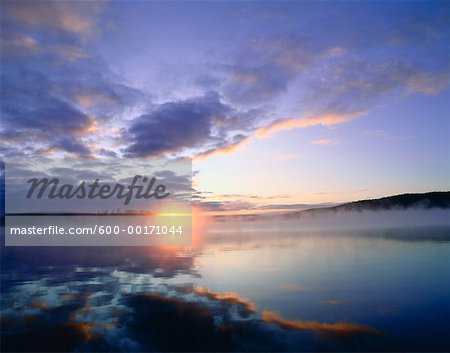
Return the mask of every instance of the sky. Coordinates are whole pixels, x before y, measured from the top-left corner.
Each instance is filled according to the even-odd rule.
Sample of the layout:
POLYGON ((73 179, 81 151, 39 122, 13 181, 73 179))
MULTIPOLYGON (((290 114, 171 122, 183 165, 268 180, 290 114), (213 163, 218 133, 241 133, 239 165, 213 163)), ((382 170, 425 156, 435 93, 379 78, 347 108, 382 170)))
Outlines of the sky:
POLYGON ((23 156, 78 157, 149 157, 192 158, 194 201, 210 213, 249 213, 282 211, 403 193, 448 190, 450 185, 450 88, 450 2, 397 2, 240 2, 80 1, 49 2, 2 1, 1 22, 1 116, 2 156, 7 159, 23 156))

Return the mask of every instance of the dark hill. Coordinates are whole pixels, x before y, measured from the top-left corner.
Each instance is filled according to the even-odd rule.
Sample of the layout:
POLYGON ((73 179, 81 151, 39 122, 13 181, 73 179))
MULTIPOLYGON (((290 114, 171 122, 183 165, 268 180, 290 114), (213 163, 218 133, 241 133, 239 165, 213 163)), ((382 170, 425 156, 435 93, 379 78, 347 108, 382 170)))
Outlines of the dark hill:
POLYGON ((376 199, 363 200, 347 203, 341 205, 323 208, 316 208, 284 214, 283 217, 290 218, 300 217, 302 215, 319 215, 325 213, 343 211, 369 211, 392 210, 401 210, 414 208, 419 209, 430 209, 435 208, 446 209, 450 209, 450 191, 445 192, 413 193, 407 194, 403 194, 376 199))

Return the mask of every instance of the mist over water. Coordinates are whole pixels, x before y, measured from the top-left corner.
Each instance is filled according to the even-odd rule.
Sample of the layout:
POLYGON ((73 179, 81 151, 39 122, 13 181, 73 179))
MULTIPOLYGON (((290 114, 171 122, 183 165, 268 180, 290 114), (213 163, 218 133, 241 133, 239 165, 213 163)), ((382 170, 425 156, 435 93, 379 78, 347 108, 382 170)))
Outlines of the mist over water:
POLYGON ((406 209, 408 210, 356 211, 327 211, 321 210, 320 213, 313 213, 303 212, 299 214, 283 214, 268 216, 218 218, 214 223, 214 227, 209 228, 208 231, 212 233, 217 232, 229 232, 256 231, 263 232, 279 230, 298 232, 314 230, 335 230, 378 229, 397 228, 450 227, 450 210, 446 209, 432 209, 428 210, 418 209, 406 209))
POLYGON ((320 218, 312 216, 305 219, 307 223, 315 224, 319 227, 331 227, 336 228, 341 227, 403 227, 407 226, 411 227, 422 226, 450 225, 450 210, 436 209, 427 210, 419 209, 408 209, 406 210, 372 211, 338 211, 333 213, 329 213, 320 218))
POLYGON ((447 278, 450 268, 450 235, 449 212, 444 210, 411 210, 380 212, 342 212, 296 220, 273 219, 268 221, 209 220, 208 226, 194 232, 194 246, 171 248, 146 247, 88 248, 2 247, 2 298, 2 350, 74 351, 332 351, 448 351, 450 347, 448 333, 448 316, 450 312, 450 286, 447 278))

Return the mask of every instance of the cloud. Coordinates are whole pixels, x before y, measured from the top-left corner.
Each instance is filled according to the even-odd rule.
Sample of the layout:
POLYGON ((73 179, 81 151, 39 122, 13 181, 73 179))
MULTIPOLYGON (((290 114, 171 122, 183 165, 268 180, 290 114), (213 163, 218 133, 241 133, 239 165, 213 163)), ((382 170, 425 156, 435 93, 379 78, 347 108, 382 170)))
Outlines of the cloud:
POLYGON ((234 66, 229 69, 229 73, 228 82, 225 86, 224 91, 228 98, 237 103, 258 103, 262 101, 269 100, 285 91, 289 82, 291 81, 292 77, 290 70, 273 62, 269 62, 260 66, 255 66, 251 67, 245 66, 234 66))
POLYGON ((433 72, 418 72, 414 74, 409 77, 406 83, 406 92, 410 94, 415 93, 420 93, 428 95, 434 95, 438 93, 447 87, 450 83, 450 68, 446 71, 440 72, 431 73, 433 72))
POLYGON ((56 29, 79 35, 89 35, 93 34, 96 28, 97 19, 102 11, 104 6, 102 2, 91 2, 87 3, 81 2, 67 2, 45 1, 7 1, 2 4, 2 9, 6 15, 28 26, 33 27, 56 28, 56 29))
POLYGON ((39 105, 31 106, 10 106, 8 101, 2 108, 3 114, 3 125, 4 131, 14 131, 13 134, 17 136, 18 141, 14 141, 15 143, 23 141, 34 141, 36 149, 42 145, 70 152, 80 153, 84 155, 88 153, 87 149, 82 143, 80 139, 83 135, 88 134, 95 126, 95 120, 64 102, 57 99, 48 98, 42 99, 39 105))
POLYGON ((391 140, 395 139, 400 140, 410 139, 413 135, 406 135, 396 134, 382 130, 378 129, 374 129, 376 130, 368 130, 364 131, 364 135, 370 136, 370 137, 382 139, 387 140, 391 140))
MULTIPOLYGON (((10 153, 48 153, 56 150, 86 154, 88 149, 95 155, 151 156, 164 154, 189 155, 199 160, 218 155, 234 153, 250 142, 253 135, 268 137, 278 132, 317 126, 332 126, 346 123, 359 118, 378 106, 388 96, 416 94, 439 94, 450 85, 450 69, 447 51, 448 33, 448 6, 439 4, 435 11, 424 11, 420 4, 408 7, 403 16, 391 15, 396 12, 379 8, 376 17, 365 7, 353 10, 356 14, 343 25, 340 19, 350 10, 344 3, 334 7, 332 13, 302 18, 296 26, 262 26, 260 21, 249 16, 253 28, 207 59, 191 72, 190 66, 173 66, 179 80, 169 79, 176 83, 155 82, 155 92, 144 92, 116 75, 108 66, 118 68, 120 59, 99 56, 96 52, 113 48, 116 44, 109 46, 110 34, 117 42, 129 29, 125 20, 123 29, 109 32, 103 38, 100 29, 111 30, 111 24, 104 21, 102 16, 107 5, 114 20, 117 8, 103 3, 36 1, 6 1, 2 7, 2 82, 6 88, 1 91, 8 122, 2 133, 10 153), (65 105, 59 119, 42 118, 41 102, 46 109, 50 109, 49 99, 65 105), (76 124, 80 124, 86 116, 91 122, 81 124, 80 133, 59 123, 71 114, 76 124), (171 92, 165 102, 152 101, 162 88, 171 92), (22 137, 13 135, 30 135, 37 141, 34 146, 22 137), (44 125, 48 122, 55 126, 46 132, 44 125), (91 129, 94 123, 98 125, 95 133, 91 129), (380 24, 376 18, 387 18, 380 24), (61 140, 61 134, 69 135, 61 140)), ((214 45, 202 40, 200 47, 214 53, 214 45)), ((282 160, 294 160, 291 154, 278 157, 282 160)), ((290 16, 289 9, 284 9, 286 18, 290 16)), ((151 56, 147 62, 157 65, 151 56)))
MULTIPOLYGON (((330 40, 316 38, 324 30, 312 23, 301 36, 284 33, 277 36, 256 39, 244 49, 236 64, 232 65, 225 86, 225 95, 238 103, 248 102, 255 104, 276 103, 270 109, 279 110, 275 105, 287 103, 282 97, 291 97, 292 111, 299 110, 292 101, 297 97, 297 105, 310 112, 305 118, 276 119, 268 124, 264 122, 256 132, 259 137, 269 136, 275 132, 319 125, 330 126, 347 122, 361 117, 377 106, 381 100, 389 95, 418 93, 430 95, 439 93, 450 85, 450 67, 442 57, 442 46, 432 52, 433 57, 431 61, 419 55, 412 58, 405 55, 392 56, 386 55, 371 55, 367 50, 378 51, 390 34, 387 28, 376 32, 357 19, 354 26, 362 28, 361 36, 369 35, 363 42, 358 34, 349 35, 331 18, 331 27, 336 27, 330 40)), ((428 38, 436 44, 445 36, 443 21, 436 26, 427 18, 426 24, 435 35, 428 38)), ((410 40, 395 44, 407 50, 417 50, 417 44, 410 40)), ((399 23, 398 28, 403 30, 410 25, 399 23)))
POLYGON ((214 124, 228 113, 229 108, 222 104, 219 100, 217 95, 213 94, 184 101, 172 102, 164 103, 151 113, 142 115, 132 121, 128 131, 132 144, 126 148, 124 152, 129 155, 138 156, 158 155, 165 152, 175 152, 182 148, 191 148, 198 147, 210 137, 214 124))
POLYGON ((87 91, 83 92, 75 92, 74 97, 75 101, 80 105, 84 107, 105 106, 114 106, 119 105, 117 101, 113 96, 103 92, 93 91, 90 92, 87 91))
POLYGON ((367 111, 376 107, 382 99, 390 96, 418 93, 429 95, 438 93, 450 85, 450 66, 445 63, 441 63, 442 59, 437 60, 431 65, 424 61, 410 60, 406 57, 393 58, 387 57, 376 58, 360 53, 354 53, 330 63, 322 73, 320 80, 315 79, 308 82, 305 89, 306 93, 305 98, 311 102, 311 109, 316 110, 325 107, 331 111, 344 112, 367 111))
POLYGON ((443 2, 444 3, 436 3, 434 7, 434 11, 424 11, 423 7, 427 3, 417 3, 415 11, 411 11, 408 13, 395 24, 388 35, 388 43, 396 46, 411 42, 417 43, 421 46, 440 39, 445 40, 450 37, 448 30, 449 17, 449 8, 447 3, 443 2))
POLYGON ((289 210, 303 210, 312 208, 329 207, 337 205, 332 203, 310 204, 288 203, 268 203, 268 201, 273 202, 273 200, 288 199, 293 196, 284 194, 265 196, 260 196, 248 194, 219 194, 208 192, 200 192, 198 191, 194 193, 193 198, 197 206, 201 207, 205 211, 211 212, 224 211, 252 211, 256 212, 261 211, 277 212, 289 210))
POLYGON ((389 135, 386 131, 382 130, 367 130, 363 133, 366 135, 376 137, 387 137, 389 135))
POLYGON ((341 300, 335 299, 329 299, 331 300, 327 300, 321 301, 321 304, 332 305, 341 305, 343 302, 341 300))
POLYGON ((264 104, 287 92, 291 83, 297 79, 321 57, 329 55, 326 47, 319 45, 311 38, 295 35, 277 35, 279 36, 258 37, 245 46, 232 65, 225 65, 225 81, 223 87, 224 94, 232 101, 239 104, 264 104))
POLYGON ((58 139, 53 143, 51 144, 50 149, 54 149, 68 152, 74 154, 78 156, 87 157, 91 155, 90 150, 82 143, 75 138, 71 136, 65 136, 59 139, 58 139))
POLYGON ((77 60, 86 58, 89 56, 84 50, 80 48, 75 46, 65 45, 57 45, 52 48, 56 54, 63 58, 73 61, 73 60, 77 60))
POLYGON ((255 209, 255 204, 251 202, 238 200, 236 201, 203 201, 198 203, 197 206, 200 206, 203 210, 208 211, 233 211, 248 210, 255 209))
POLYGON ((250 137, 243 135, 238 134, 231 139, 231 141, 223 141, 222 146, 217 146, 204 152, 197 154, 194 158, 196 161, 205 159, 215 155, 226 155, 234 153, 250 142, 250 137))
POLYGON ((98 154, 104 154, 105 150, 97 146, 99 140, 106 141, 119 137, 120 129, 116 126, 116 137, 112 133, 112 127, 129 110, 149 105, 148 96, 124 84, 97 58, 92 57, 71 38, 57 34, 50 36, 43 32, 35 31, 33 35, 23 34, 20 26, 8 24, 2 34, 2 39, 7 38, 6 43, 2 41, 2 100, 1 111, 3 122, 1 132, 3 148, 9 156, 24 153, 28 155, 53 153, 59 151, 85 156, 89 155, 90 148, 98 154), (37 43, 37 37, 43 43, 37 43))
POLYGON ((5 118, 7 126, 12 125, 18 128, 28 130, 34 130, 44 135, 57 133, 77 135, 81 134, 90 129, 94 124, 94 120, 85 114, 81 112, 64 102, 53 98, 49 98, 41 101, 36 107, 25 107, 26 111, 22 111, 18 106, 7 106, 5 109, 6 114, 5 118))
POLYGON ((288 198, 291 196, 286 194, 281 194, 269 196, 265 196, 246 194, 220 194, 216 196, 222 199, 223 198, 239 199, 243 198, 243 199, 264 200, 277 199, 284 198, 288 198))
POLYGON ((178 152, 184 149, 195 149, 200 150, 206 148, 203 152, 199 152, 199 158, 204 158, 213 154, 231 152, 247 141, 247 137, 238 133, 232 133, 238 120, 238 116, 233 108, 223 103, 217 93, 209 92, 202 96, 185 100, 169 102, 159 105, 151 112, 140 116, 132 120, 124 137, 132 142, 122 151, 128 156, 153 156, 173 152, 178 152))
MULTIPOLYGON (((245 45, 233 64, 227 65, 223 88, 224 95, 233 102, 240 104, 259 104, 266 105, 270 102, 272 108, 279 116, 280 106, 292 105, 288 109, 294 112, 301 106, 312 117, 327 115, 335 117, 337 123, 343 123, 360 117, 378 105, 381 99, 390 94, 407 93, 437 94, 450 84, 449 66, 443 58, 443 46, 434 47, 432 61, 421 55, 411 57, 404 55, 371 55, 386 46, 386 42, 392 34, 392 28, 381 26, 376 31, 368 24, 365 11, 357 11, 362 15, 348 20, 360 31, 348 33, 336 19, 340 16, 330 16, 324 15, 321 21, 317 20, 310 21, 301 32, 287 32, 257 37, 245 45), (323 21, 327 22, 331 36, 324 34, 323 21)), ((434 24, 434 15, 419 16, 419 21, 409 20, 403 21, 407 16, 392 19, 397 33, 407 33, 415 25, 422 21, 429 34, 428 39, 433 43, 438 43, 446 37, 447 28, 445 20, 449 15, 438 15, 434 24)), ((256 134, 260 136, 268 135, 272 132, 316 125, 333 125, 333 122, 323 124, 310 118, 302 119, 277 119, 268 125, 260 120, 260 128, 256 134)), ((420 47, 411 37, 405 36, 403 41, 394 45, 405 50, 416 50, 420 47)), ((420 10, 411 8, 412 18, 420 10)), ((345 10, 337 7, 335 12, 340 13, 345 10)))
POLYGON ((314 208, 329 207, 334 206, 337 204, 329 203, 321 203, 317 204, 272 204, 254 207, 259 210, 275 210, 273 211, 280 210, 302 210, 314 208))
POLYGON ((340 143, 335 139, 317 139, 319 140, 314 140, 310 142, 313 145, 325 145, 327 146, 332 145, 336 145, 340 143))
POLYGON ((345 322, 331 323, 323 323, 315 321, 311 321, 289 320, 284 318, 275 312, 267 310, 263 310, 262 315, 263 320, 267 322, 276 324, 283 328, 291 330, 297 330, 301 331, 306 330, 310 330, 328 333, 349 335, 350 334, 380 335, 381 331, 368 326, 345 322))
MULTIPOLYGON (((50 149, 54 148, 72 153, 85 156, 89 154, 88 150, 79 139, 82 135, 90 133, 96 124, 94 119, 66 103, 58 99, 50 97, 36 97, 36 102, 28 96, 24 98, 24 102, 17 99, 6 100, 2 106, 3 122, 3 133, 15 135, 17 140, 13 140, 12 143, 20 143, 21 140, 27 141, 34 140, 35 148, 39 148, 39 145, 46 145, 50 149)), ((4 86, 8 85, 7 81, 4 86)))
POLYGON ((33 36, 15 31, 13 30, 5 29, 0 32, 1 42, 2 56, 5 56, 5 52, 9 56, 16 56, 18 57, 30 54, 39 51, 39 43, 33 36))
POLYGON ((338 114, 324 114, 313 117, 294 119, 295 118, 285 119, 281 119, 276 121, 272 123, 267 126, 259 128, 256 132, 257 136, 261 138, 266 138, 271 136, 275 133, 288 130, 303 128, 320 125, 327 126, 331 126, 351 121, 365 114, 362 110, 357 112, 338 114))

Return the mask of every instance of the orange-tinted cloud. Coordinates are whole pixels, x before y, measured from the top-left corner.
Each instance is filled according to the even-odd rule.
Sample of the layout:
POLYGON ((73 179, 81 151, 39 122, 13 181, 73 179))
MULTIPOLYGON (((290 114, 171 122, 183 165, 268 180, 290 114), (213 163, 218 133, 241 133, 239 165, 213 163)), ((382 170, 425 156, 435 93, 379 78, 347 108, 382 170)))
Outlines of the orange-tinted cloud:
POLYGON ((203 160, 204 160, 215 155, 227 155, 231 154, 235 152, 250 142, 250 137, 246 137, 236 142, 220 148, 206 151, 197 155, 193 158, 194 161, 203 160))
POLYGON ((2 40, 2 47, 3 55, 12 54, 28 54, 37 52, 39 49, 39 44, 37 40, 33 37, 26 34, 20 33, 14 33, 8 35, 4 34, 2 40))
POLYGON ((234 81, 245 84, 252 84, 258 81, 258 77, 254 74, 244 72, 240 72, 237 70, 235 70, 232 72, 231 79, 234 81))
POLYGON ((80 136, 90 134, 95 134, 99 132, 100 131, 99 127, 99 123, 97 119, 89 117, 89 119, 86 125, 86 126, 80 128, 74 131, 74 136, 80 136))
POLYGON ((363 133, 366 135, 367 135, 375 137, 388 137, 389 134, 385 131, 381 130, 377 129, 379 130, 368 130, 363 133))
POLYGON ((82 49, 74 46, 64 45, 57 45, 52 48, 53 51, 59 56, 64 59, 67 59, 72 61, 75 60, 83 59, 88 57, 88 54, 82 49))
MULTIPOLYGON (((331 126, 351 121, 358 118, 366 113, 361 111, 360 111, 346 114, 326 114, 307 118, 295 119, 283 119, 276 121, 270 125, 256 130, 256 136, 260 138, 264 138, 272 136, 274 133, 285 130, 290 130, 300 128, 305 128, 311 126, 321 125, 326 126, 331 126)), ((250 137, 246 137, 221 148, 209 150, 205 152, 201 153, 194 157, 194 160, 203 160, 214 155, 223 155, 232 154, 250 142, 250 137)), ((313 144, 329 145, 338 143, 337 141, 330 139, 322 139, 324 140, 312 141, 313 144)), ((291 160, 298 157, 294 153, 289 155, 284 155, 281 160, 291 160)))
POLYGON ((260 128, 256 131, 257 137, 264 138, 272 136, 276 132, 301 128, 320 125, 327 126, 331 126, 340 124, 354 120, 366 113, 362 111, 357 112, 342 114, 335 113, 325 114, 317 116, 297 119, 294 118, 290 119, 284 119, 278 120, 268 126, 260 128))
POLYGON ((440 92, 450 84, 450 70, 446 70, 448 71, 435 73, 423 72, 419 72, 412 75, 407 79, 406 86, 406 92, 409 94, 417 93, 421 93, 427 95, 434 95, 440 92))
POLYGON ((102 10, 103 6, 100 2, 70 2, 56 1, 52 2, 32 1, 22 1, 12 2, 3 3, 3 9, 6 14, 27 25, 37 27, 50 27, 57 28, 64 31, 84 35, 90 35, 95 31, 97 17, 102 10))
POLYGON ((84 93, 79 93, 74 95, 74 98, 78 104, 84 107, 101 106, 116 106, 117 102, 112 98, 107 96, 100 93, 90 92, 82 92, 84 93))
POLYGON ((345 322, 329 323, 323 323, 315 321, 309 321, 291 320, 283 318, 282 316, 275 312, 267 310, 263 310, 262 315, 263 320, 267 322, 276 324, 286 329, 303 331, 304 330, 310 330, 338 334, 359 334, 380 335, 381 331, 368 326, 345 322))

